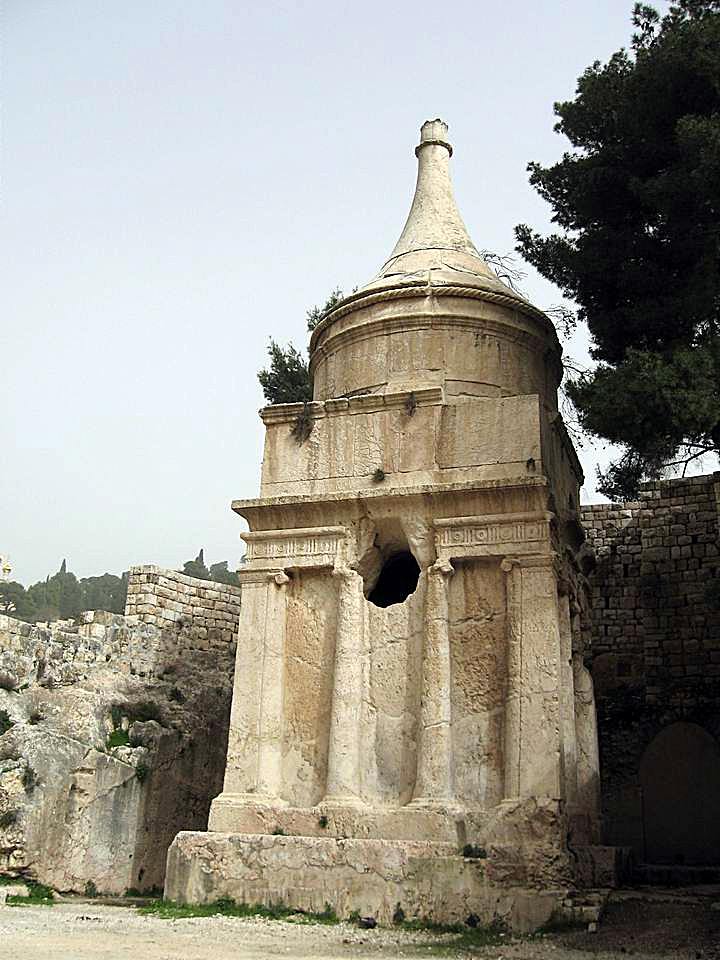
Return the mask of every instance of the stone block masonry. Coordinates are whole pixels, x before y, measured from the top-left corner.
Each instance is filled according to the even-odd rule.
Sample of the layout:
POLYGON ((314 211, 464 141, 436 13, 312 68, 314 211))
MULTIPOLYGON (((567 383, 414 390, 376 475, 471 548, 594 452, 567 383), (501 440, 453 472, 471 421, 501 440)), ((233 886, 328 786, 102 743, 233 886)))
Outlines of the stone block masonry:
POLYGON ((706 707, 716 699, 720 690, 720 613, 717 602, 720 585, 718 555, 718 505, 720 474, 656 483, 643 489, 640 500, 620 505, 604 504, 583 508, 582 519, 598 565, 592 580, 592 632, 593 672, 597 689, 604 691, 632 684, 648 707, 660 704, 685 712, 706 707))
POLYGON ((703 784, 720 778, 720 574, 718 542, 720 472, 696 477, 657 482, 644 488, 637 501, 618 505, 604 504, 583 508, 582 519, 598 563, 592 578, 592 670, 597 696, 605 834, 606 842, 631 845, 640 861, 701 863, 710 858, 720 863, 720 829, 709 827, 702 839, 699 835, 713 803, 703 808, 703 784), (658 786, 653 759, 657 752, 666 780, 675 782, 675 796, 658 786), (673 823, 680 824, 687 835, 672 845, 673 823), (680 796, 683 781, 689 783, 686 797, 680 796), (696 752, 700 769, 693 767, 696 752))
POLYGON ((183 628, 178 636, 192 649, 219 649, 226 645, 235 643, 240 609, 240 587, 211 581, 201 580, 151 565, 131 567, 129 578, 125 615, 131 617, 136 616, 140 623, 153 625, 159 628, 183 628))

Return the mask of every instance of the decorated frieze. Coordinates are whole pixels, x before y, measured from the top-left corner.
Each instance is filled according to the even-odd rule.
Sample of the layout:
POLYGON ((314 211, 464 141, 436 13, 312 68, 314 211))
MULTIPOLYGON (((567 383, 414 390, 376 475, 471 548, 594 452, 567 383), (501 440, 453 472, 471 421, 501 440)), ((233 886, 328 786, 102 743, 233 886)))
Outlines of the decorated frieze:
POLYGON ((284 568, 293 567, 317 567, 334 566, 341 558, 347 532, 345 528, 340 526, 318 527, 250 532, 241 534, 248 546, 247 563, 256 566, 284 568))
POLYGON ((546 511, 522 514, 512 514, 438 519, 434 520, 436 552, 439 558, 449 558, 469 556, 504 556, 509 553, 518 554, 551 551, 551 521, 554 516, 546 511))

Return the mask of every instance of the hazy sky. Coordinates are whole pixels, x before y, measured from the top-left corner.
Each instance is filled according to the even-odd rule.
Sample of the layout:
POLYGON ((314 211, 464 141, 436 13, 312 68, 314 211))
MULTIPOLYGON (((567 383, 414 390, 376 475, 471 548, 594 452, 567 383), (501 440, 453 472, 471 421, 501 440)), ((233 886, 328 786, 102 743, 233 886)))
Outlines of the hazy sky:
MULTIPOLYGON (((476 246, 511 252, 515 223, 548 228, 548 209, 527 184, 526 163, 558 159, 567 142, 553 132, 553 101, 572 97, 577 77, 586 66, 629 42, 632 0, 526 0, 447 2, 242 2, 238 0, 5 0, 2 17, 2 234, 0 554, 10 554, 14 577, 28 583, 57 570, 63 557, 79 576, 119 571, 142 561, 175 567, 204 547, 207 560, 239 560, 241 520, 228 509, 231 498, 257 496, 262 439, 256 371, 264 364, 268 336, 305 344, 305 312, 338 284, 347 290, 370 279, 390 252, 404 224, 415 182, 415 146, 421 121, 439 115, 450 124, 456 197, 476 246)), ((560 294, 530 271, 523 289, 542 308, 558 302, 560 294)), ((593 500, 595 450, 580 451, 588 479, 583 500, 593 500)))

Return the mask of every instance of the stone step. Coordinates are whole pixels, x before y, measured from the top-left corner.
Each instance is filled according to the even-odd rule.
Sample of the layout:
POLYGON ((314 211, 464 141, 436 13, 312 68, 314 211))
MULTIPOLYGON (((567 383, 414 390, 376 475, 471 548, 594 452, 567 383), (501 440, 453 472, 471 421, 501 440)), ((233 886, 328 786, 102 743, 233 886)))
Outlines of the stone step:
POLYGON ((571 923, 594 925, 594 930, 601 919, 611 891, 604 889, 575 891, 563 900, 561 908, 561 914, 563 919, 571 923))

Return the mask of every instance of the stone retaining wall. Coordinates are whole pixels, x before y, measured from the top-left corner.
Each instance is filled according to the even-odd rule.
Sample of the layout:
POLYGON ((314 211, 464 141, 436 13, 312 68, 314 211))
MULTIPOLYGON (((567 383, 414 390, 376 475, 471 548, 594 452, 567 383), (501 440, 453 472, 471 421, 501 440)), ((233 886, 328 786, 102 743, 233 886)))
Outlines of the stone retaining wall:
MULTIPOLYGON (((592 577, 592 670, 597 698, 603 802, 606 842, 632 845, 639 860, 654 856, 648 838, 652 784, 642 782, 641 767, 653 740, 672 725, 689 751, 694 737, 708 736, 708 750, 720 735, 720 567, 718 553, 720 473, 648 484, 637 501, 621 504, 602 504, 583 508, 582 519, 598 565, 592 577)), ((697 819, 697 810, 675 809, 676 820, 697 819)), ((666 752, 666 774, 670 781, 678 759, 666 752)), ((695 799, 699 804, 702 792, 698 783, 695 799)))
POLYGON ((179 635, 182 641, 195 649, 215 649, 235 642, 240 610, 241 587, 189 577, 177 572, 149 565, 130 568, 125 616, 137 616, 140 622, 160 627, 186 628, 179 635))

